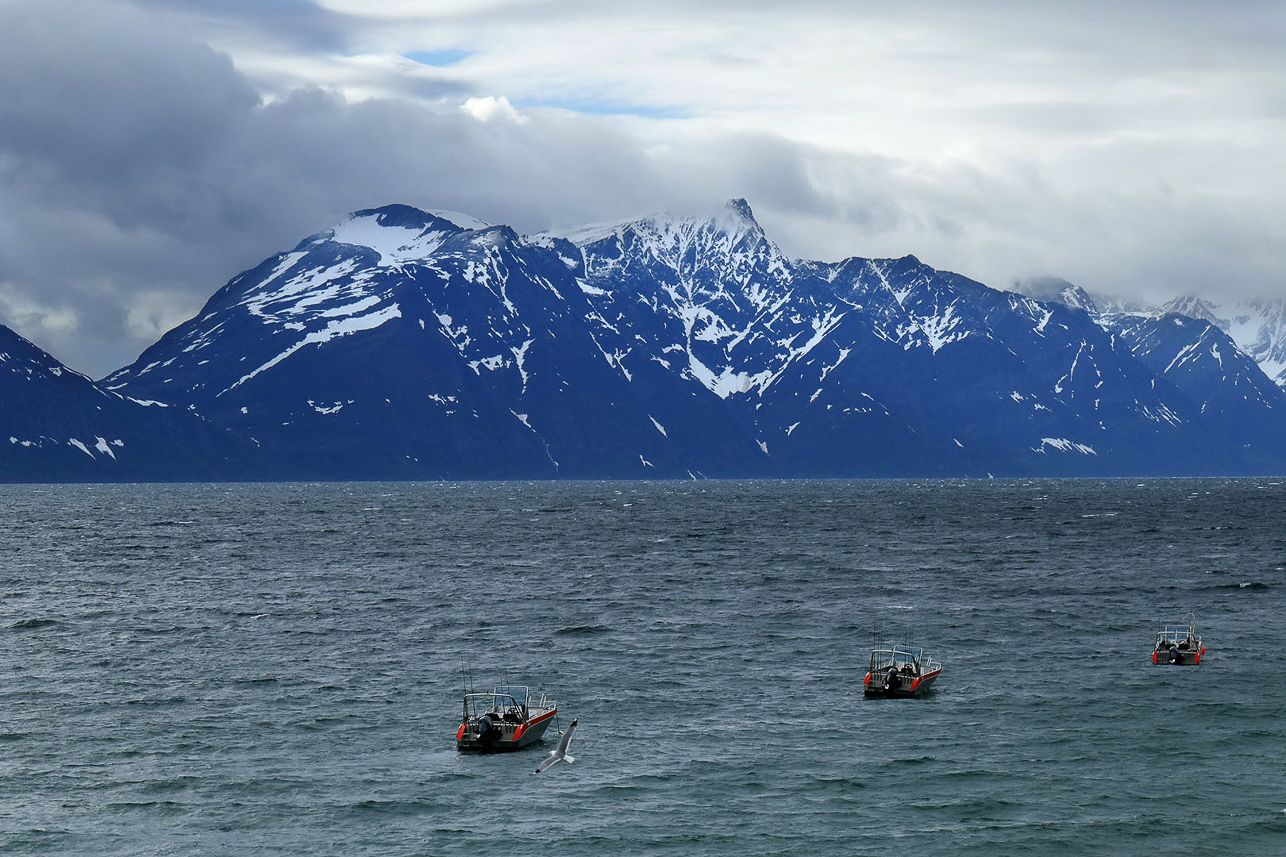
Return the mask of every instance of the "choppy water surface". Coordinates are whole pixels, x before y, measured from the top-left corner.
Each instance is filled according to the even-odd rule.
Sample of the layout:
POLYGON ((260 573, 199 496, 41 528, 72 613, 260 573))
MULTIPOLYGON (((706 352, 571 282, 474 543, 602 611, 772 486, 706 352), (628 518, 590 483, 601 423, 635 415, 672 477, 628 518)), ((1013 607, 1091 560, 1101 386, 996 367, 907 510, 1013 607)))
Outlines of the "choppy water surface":
POLYGON ((0 487, 0 852, 20 854, 437 855, 486 852, 524 854, 921 854, 1283 853, 1286 843, 1286 485, 1256 481, 827 482, 0 487), (561 726, 577 716, 576 763, 533 774, 546 749, 478 758, 454 752, 463 657, 479 683, 526 683, 559 699, 561 726), (861 681, 873 635, 913 637, 946 664, 935 691, 923 700, 864 701, 861 681), (1194 610, 1209 653, 1199 668, 1154 667, 1148 659, 1156 626, 1194 610))

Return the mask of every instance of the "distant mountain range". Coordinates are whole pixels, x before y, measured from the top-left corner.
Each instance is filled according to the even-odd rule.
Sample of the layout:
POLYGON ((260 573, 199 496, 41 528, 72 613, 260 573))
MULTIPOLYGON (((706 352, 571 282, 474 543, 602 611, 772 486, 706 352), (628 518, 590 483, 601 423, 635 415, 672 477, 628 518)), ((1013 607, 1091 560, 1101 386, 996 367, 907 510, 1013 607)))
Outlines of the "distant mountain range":
POLYGON ((1096 297, 1059 280, 1026 284, 1027 294, 997 290, 908 258, 815 262, 789 259, 769 240, 742 199, 709 218, 654 218, 529 237, 458 214, 395 205, 362 211, 230 280, 194 318, 167 333, 135 362, 95 384, 7 330, 0 331, 1 432, 10 440, 0 457, 2 480, 633 478, 1198 475, 1286 472, 1286 334, 1281 303, 1221 307, 1195 299, 1151 311, 1096 297))
POLYGON ((1089 292, 1064 280, 1052 277, 1018 284, 1018 290, 1033 297, 1084 309, 1101 322, 1108 322, 1126 315, 1158 318, 1173 314, 1212 324, 1230 337, 1241 352, 1255 360, 1263 372, 1279 386, 1286 386, 1286 298, 1268 299, 1246 299, 1216 302, 1194 295, 1180 296, 1158 307, 1147 307, 1115 297, 1089 292))

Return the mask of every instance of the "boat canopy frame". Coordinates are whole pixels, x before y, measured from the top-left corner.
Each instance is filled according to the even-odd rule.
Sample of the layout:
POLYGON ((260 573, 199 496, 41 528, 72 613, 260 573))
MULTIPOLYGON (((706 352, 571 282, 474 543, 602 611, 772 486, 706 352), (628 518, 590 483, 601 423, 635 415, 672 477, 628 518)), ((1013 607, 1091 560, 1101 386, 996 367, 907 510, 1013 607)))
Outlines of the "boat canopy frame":
POLYGON ((529 717, 534 709, 546 710, 557 706, 543 694, 535 705, 531 705, 531 694, 528 686, 499 685, 489 692, 466 693, 463 698, 464 718, 465 722, 474 722, 486 714, 495 712, 504 713, 515 708, 520 711, 524 720, 529 717))
POLYGON ((1158 632, 1156 645, 1158 649, 1172 645, 1177 646, 1182 643, 1200 643, 1197 635, 1195 615, 1190 612, 1184 618, 1184 623, 1166 625, 1162 631, 1158 632))
POLYGON ((881 643, 872 648, 869 672, 874 675, 896 666, 900 672, 907 672, 906 667, 910 667, 914 675, 925 675, 941 669, 941 664, 937 663, 920 647, 887 643, 881 643))

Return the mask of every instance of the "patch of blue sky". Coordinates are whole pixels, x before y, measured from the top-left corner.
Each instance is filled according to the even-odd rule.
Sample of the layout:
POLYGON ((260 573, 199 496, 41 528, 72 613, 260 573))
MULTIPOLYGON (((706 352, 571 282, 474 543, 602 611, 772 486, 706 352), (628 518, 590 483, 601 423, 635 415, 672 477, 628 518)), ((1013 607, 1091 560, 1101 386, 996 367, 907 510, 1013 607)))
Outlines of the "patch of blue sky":
POLYGON ((645 118, 668 119, 690 118, 691 114, 688 110, 675 106, 661 106, 595 99, 519 99, 512 103, 517 108, 552 108, 566 110, 589 115, 610 116, 636 116, 645 118))
POLYGON ((429 51, 422 51, 403 54, 404 57, 422 65, 438 67, 447 67, 455 65, 472 56, 475 52, 462 49, 447 48, 429 51))

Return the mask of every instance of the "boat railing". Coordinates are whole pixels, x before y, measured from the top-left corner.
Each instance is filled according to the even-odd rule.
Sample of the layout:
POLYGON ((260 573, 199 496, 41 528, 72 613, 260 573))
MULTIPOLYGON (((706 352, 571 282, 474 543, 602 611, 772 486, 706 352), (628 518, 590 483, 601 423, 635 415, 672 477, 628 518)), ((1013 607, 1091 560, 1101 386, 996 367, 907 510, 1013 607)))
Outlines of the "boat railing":
POLYGON ((1198 640, 1195 615, 1189 611, 1183 618, 1182 623, 1166 624, 1156 637, 1159 644, 1163 639, 1174 642, 1185 639, 1198 640))
POLYGON ((1196 635, 1194 627, 1173 625, 1167 627, 1157 634, 1157 648, 1172 645, 1199 645, 1199 639, 1196 635))
POLYGON ((546 711, 556 707, 555 703, 542 693, 539 702, 534 705, 530 705, 530 693, 526 687, 499 687, 492 691, 464 694, 464 716, 466 721, 475 721, 487 713, 497 711, 504 712, 512 708, 523 710, 528 716, 546 711))
POLYGON ((879 646, 872 651, 869 670, 873 673, 885 671, 895 666, 902 670, 908 666, 913 666, 917 675, 925 675, 941 669, 941 664, 935 661, 922 648, 905 646, 886 645, 879 646))

